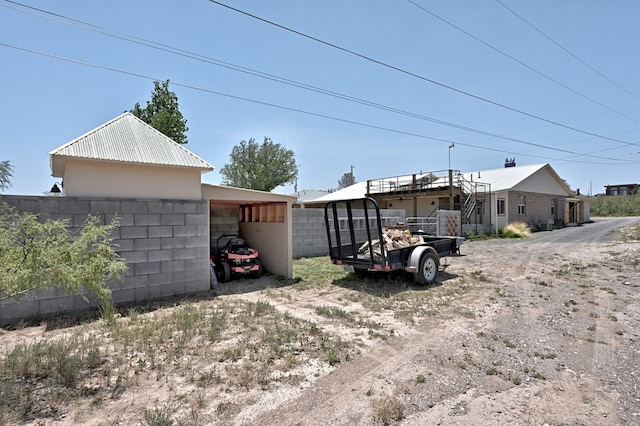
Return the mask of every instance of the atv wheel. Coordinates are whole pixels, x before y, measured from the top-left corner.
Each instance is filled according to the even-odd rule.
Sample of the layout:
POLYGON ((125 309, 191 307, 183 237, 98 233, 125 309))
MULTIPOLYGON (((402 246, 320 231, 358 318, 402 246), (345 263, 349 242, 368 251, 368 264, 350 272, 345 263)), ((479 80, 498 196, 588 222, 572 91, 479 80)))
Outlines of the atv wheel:
POLYGON ((224 283, 230 281, 231 277, 231 271, 230 267, 226 262, 222 262, 220 266, 217 271, 218 281, 222 283, 224 283))
POLYGON ((263 270, 263 266, 260 260, 256 258, 256 264, 258 267, 258 269, 254 271, 252 271, 251 276, 254 278, 259 278, 262 276, 263 270))

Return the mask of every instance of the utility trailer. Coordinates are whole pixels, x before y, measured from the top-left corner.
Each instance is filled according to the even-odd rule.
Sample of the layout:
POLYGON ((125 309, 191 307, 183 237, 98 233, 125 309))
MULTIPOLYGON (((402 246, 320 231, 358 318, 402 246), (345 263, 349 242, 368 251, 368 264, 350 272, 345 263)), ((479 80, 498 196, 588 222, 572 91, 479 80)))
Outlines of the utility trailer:
POLYGON ((384 244, 383 227, 396 224, 383 223, 377 202, 373 198, 368 197, 360 199, 343 200, 328 202, 324 211, 331 262, 338 265, 343 265, 346 270, 360 274, 366 271, 388 271, 403 270, 413 274, 417 284, 422 285, 430 284, 436 281, 440 265, 440 258, 458 254, 460 246, 465 239, 461 237, 431 236, 418 232, 413 234, 420 236, 420 243, 404 247, 388 249, 384 244), (377 240, 379 248, 374 249, 377 240))

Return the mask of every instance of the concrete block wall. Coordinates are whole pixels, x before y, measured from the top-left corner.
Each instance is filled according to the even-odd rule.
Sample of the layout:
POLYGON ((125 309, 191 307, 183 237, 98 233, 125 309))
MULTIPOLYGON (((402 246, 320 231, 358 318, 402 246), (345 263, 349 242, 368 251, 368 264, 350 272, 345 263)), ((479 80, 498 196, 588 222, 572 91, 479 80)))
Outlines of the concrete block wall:
MULTIPOLYGON (((118 252, 129 266, 122 281, 109 283, 114 303, 138 302, 203 291, 210 289, 209 258, 209 210, 207 201, 193 200, 146 200, 55 197, 1 196, 0 200, 14 206, 17 210, 40 213, 43 218, 67 219, 71 229, 79 228, 85 221, 89 213, 98 217, 103 224, 111 221, 116 215, 119 219, 120 227, 114 230, 112 237, 118 252)), ((0 322, 8 322, 35 315, 48 315, 60 312, 71 312, 85 310, 96 305, 95 300, 88 304, 82 297, 68 295, 58 290, 36 292, 31 296, 15 300, 11 299, 0 303, 0 322)))
MULTIPOLYGON (((217 239, 222 235, 239 235, 239 213, 238 208, 231 208, 215 207, 210 209, 210 244, 213 249, 216 249, 217 239)), ((220 241, 223 245, 227 240, 225 239, 220 241)))
MULTIPOLYGON (((293 259, 305 257, 327 256, 329 253, 326 228, 324 218, 324 209, 296 209, 292 210, 293 221, 292 226, 293 238, 293 259)), ((387 223, 394 224, 398 221, 404 221, 406 216, 405 210, 398 210, 386 209, 380 211, 383 222, 383 226, 387 223)), ((353 211, 354 217, 365 216, 360 211, 353 211)), ((339 210, 339 217, 347 217, 346 211, 339 210)), ((363 236, 367 233, 361 233, 363 236)))

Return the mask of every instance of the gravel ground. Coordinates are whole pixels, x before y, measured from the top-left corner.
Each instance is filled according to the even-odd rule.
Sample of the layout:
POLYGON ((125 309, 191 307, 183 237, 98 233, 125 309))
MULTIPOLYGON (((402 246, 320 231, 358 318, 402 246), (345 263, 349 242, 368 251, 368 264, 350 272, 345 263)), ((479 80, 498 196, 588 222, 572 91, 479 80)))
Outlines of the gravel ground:
POLYGON ((619 228, 639 223, 639 218, 612 219, 600 218, 593 223, 578 227, 538 233, 525 240, 494 240, 464 243, 463 256, 449 259, 441 286, 452 288, 471 282, 472 289, 397 339, 366 352, 359 358, 335 370, 297 398, 265 414, 257 423, 314 425, 327 424, 383 424, 380 407, 384 398, 400 401, 404 409, 399 423, 404 425, 449 424, 484 425, 524 424, 539 425, 599 425, 640 424, 640 296, 640 241, 623 241, 619 228))
MULTIPOLYGON (((306 332, 323 333, 332 342, 338 338, 350 343, 348 355, 331 364, 311 350, 298 351, 287 358, 291 364, 287 371, 276 358, 260 384, 240 383, 224 372, 262 370, 257 346, 254 353, 238 352, 234 359, 224 361, 223 350, 237 348, 238 341, 248 340, 242 334, 223 336, 213 347, 197 346, 191 355, 155 371, 140 365, 140 354, 133 354, 130 362, 139 368, 120 393, 102 385, 93 385, 89 394, 71 404, 55 407, 55 417, 29 419, 29 424, 140 424, 144 411, 156 407, 170 407, 171 424, 268 425, 367 425, 386 424, 419 425, 640 425, 640 240, 627 240, 619 229, 639 224, 640 218, 596 218, 594 224, 536 233, 530 239, 473 241, 464 243, 461 256, 444 259, 438 285, 420 288, 398 280, 367 281, 339 280, 324 286, 284 285, 271 277, 237 282, 213 298, 191 303, 196 307, 236 303, 235 313, 246 303, 264 302, 261 322, 278 313, 282 322, 302 321, 309 326, 296 338, 305 338, 306 332), (224 376, 204 375, 213 368, 224 376)), ((42 326, 0 331, 0 345, 5 351, 17 343, 57 339, 78 327, 52 329, 42 326)), ((168 316, 176 307, 168 306, 140 316, 139 320, 168 316)), ((87 324, 87 330, 101 330, 100 326, 87 324)))

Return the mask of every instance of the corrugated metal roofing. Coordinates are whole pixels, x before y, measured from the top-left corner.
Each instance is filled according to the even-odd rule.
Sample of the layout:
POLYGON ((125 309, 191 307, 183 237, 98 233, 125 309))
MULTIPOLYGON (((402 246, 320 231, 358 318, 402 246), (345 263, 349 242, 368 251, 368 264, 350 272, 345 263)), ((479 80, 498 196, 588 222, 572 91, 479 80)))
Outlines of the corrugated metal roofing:
POLYGON ((210 171, 214 169, 213 166, 182 146, 147 124, 129 112, 127 112, 73 140, 49 153, 53 161, 54 157, 64 157, 143 164, 193 168, 210 171))
POLYGON ((309 203, 324 203, 332 201, 351 199, 355 199, 362 198, 366 196, 367 188, 367 181, 361 181, 363 182, 358 182, 345 188, 339 190, 320 197, 312 200, 307 200, 302 204, 309 203))
MULTIPOLYGON (((496 192, 510 190, 540 170, 546 168, 555 177, 558 182, 565 190, 568 194, 572 193, 566 183, 565 185, 548 163, 527 165, 506 168, 502 168, 469 173, 463 173, 465 179, 490 184, 492 192, 496 192)), ((314 200, 306 200, 305 203, 321 203, 346 199, 363 198, 366 194, 367 186, 367 182, 363 181, 314 200)), ((448 177, 437 179, 435 182, 443 186, 447 185, 448 177)))
POLYGON ((538 164, 501 168, 469 173, 463 173, 465 179, 490 184, 492 192, 497 192, 511 189, 543 168, 548 167, 547 163, 538 164))

